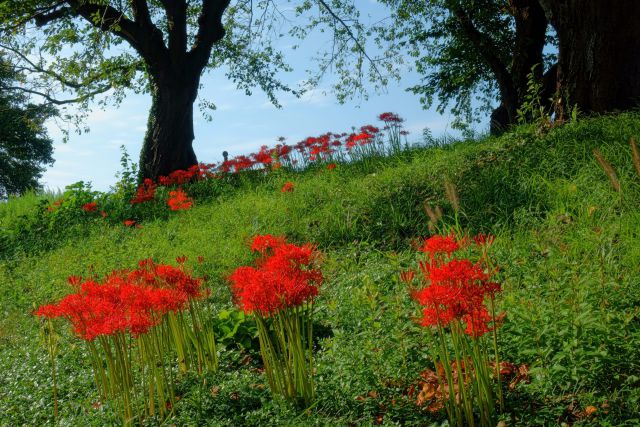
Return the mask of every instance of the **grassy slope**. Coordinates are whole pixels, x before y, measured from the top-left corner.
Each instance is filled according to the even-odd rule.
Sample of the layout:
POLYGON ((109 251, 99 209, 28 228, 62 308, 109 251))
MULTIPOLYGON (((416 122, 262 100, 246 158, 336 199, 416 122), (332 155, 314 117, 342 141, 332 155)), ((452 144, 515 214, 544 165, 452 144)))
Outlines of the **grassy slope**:
MULTIPOLYGON (((417 310, 395 277, 416 258, 409 248, 410 238, 427 234, 423 203, 440 204, 450 216, 442 185, 445 175, 459 187, 464 227, 494 232, 498 236, 494 250, 506 291, 500 305, 509 314, 502 330, 502 358, 532 367, 532 381, 509 396, 509 411, 516 424, 537 425, 574 420, 567 407, 599 406, 595 419, 601 424, 634 425, 639 406, 638 378, 640 357, 635 349, 640 343, 638 304, 640 300, 640 212, 640 178, 634 172, 627 141, 630 136, 640 137, 640 115, 632 114, 579 122, 554 131, 540 139, 524 128, 504 137, 416 151, 382 162, 373 174, 358 165, 340 166, 333 173, 320 168, 301 174, 275 174, 255 185, 248 184, 164 221, 146 222, 140 230, 94 224, 81 236, 45 252, 17 255, 0 263, 0 300, 4 314, 0 320, 0 425, 39 425, 53 420, 47 357, 39 345, 37 322, 28 314, 33 306, 66 294, 65 278, 70 275, 88 275, 128 266, 145 257, 167 262, 180 255, 207 259, 196 271, 209 277, 217 308, 232 305, 222 276, 250 258, 244 242, 255 233, 285 234, 294 241, 315 241, 326 254, 326 283, 317 318, 327 331, 318 356, 318 402, 310 418, 272 403, 261 379, 235 353, 224 353, 222 371, 203 380, 186 380, 175 423, 229 424, 368 424, 382 411, 388 423, 428 424, 429 414, 420 414, 401 393, 427 364, 421 331, 410 320, 417 310), (624 191, 615 193, 590 151, 597 147, 617 170, 624 191), (296 183, 294 193, 281 194, 278 190, 287 179, 296 183), (355 399, 375 389, 378 398, 355 399), (221 389, 216 393, 209 392, 213 383, 221 389)), ((93 409, 90 378, 83 366, 83 352, 72 337, 66 336, 60 363, 61 411, 66 424, 101 425, 114 419, 107 408, 93 409)), ((5 206, 0 213, 3 223, 12 219, 5 206)))

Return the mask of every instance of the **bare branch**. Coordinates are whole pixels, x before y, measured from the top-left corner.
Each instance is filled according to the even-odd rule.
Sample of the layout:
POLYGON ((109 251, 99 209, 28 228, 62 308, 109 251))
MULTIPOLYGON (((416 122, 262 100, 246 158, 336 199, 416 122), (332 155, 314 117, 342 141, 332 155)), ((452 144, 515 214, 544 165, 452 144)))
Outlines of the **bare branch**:
POLYGON ((102 30, 111 32, 121 37, 125 40, 135 49, 142 54, 144 54, 144 39, 145 34, 141 26, 137 23, 125 17, 124 13, 108 5, 99 5, 87 2, 83 0, 67 0, 67 2, 73 9, 74 13, 82 17, 92 25, 102 30))
POLYGON ((371 64, 376 74, 382 79, 384 78, 382 74, 379 70, 377 66, 375 61, 369 56, 364 47, 357 38, 352 31, 348 24, 333 11, 329 5, 323 0, 318 0, 319 3, 336 21, 342 25, 349 36, 353 41, 355 43, 356 47, 361 53, 371 64))
MULTIPOLYGON (((39 27, 38 22, 39 16, 48 14, 52 12, 61 5, 65 2, 61 1, 51 6, 40 8, 36 8, 33 13, 26 16, 9 26, 4 27, 0 27, 0 32, 9 32, 21 28, 31 20, 36 20, 36 23, 39 27)), ((60 18, 59 16, 54 19, 60 18)))
POLYGON ((36 26, 41 27, 46 25, 51 22, 70 15, 72 13, 72 9, 68 7, 57 8, 65 2, 59 2, 59 3, 45 10, 38 11, 33 17, 35 22, 36 26))
POLYGON ((165 10, 168 22, 169 44, 169 51, 175 63, 178 62, 185 53, 187 49, 187 4, 185 0, 160 0, 165 10))
POLYGON ((15 90, 43 97, 49 104, 60 105, 75 103, 81 102, 91 98, 99 94, 104 93, 111 89, 113 87, 110 85, 105 85, 100 87, 95 90, 81 96, 75 98, 62 100, 57 99, 46 93, 31 89, 18 86, 11 86, 1 87, 2 89, 7 91, 11 90, 15 90))
POLYGON ((28 64, 31 68, 25 68, 27 71, 45 74, 55 79, 63 85, 73 89, 80 89, 98 80, 98 78, 90 79, 79 82, 74 82, 59 74, 45 68, 35 63, 20 51, 8 45, 0 44, 0 48, 7 50, 15 54, 22 60, 28 64))
POLYGON ((506 66, 496 53, 500 51, 488 37, 477 29, 465 11, 458 5, 449 5, 450 9, 456 17, 463 31, 476 48, 494 74, 499 85, 502 98, 509 98, 517 96, 511 74, 506 66))
POLYGON ((150 15, 147 2, 146 0, 132 0, 131 4, 134 20, 142 26, 149 28, 153 26, 150 15))
POLYGON ((195 41, 188 55, 195 63, 196 67, 200 70, 205 66, 209 59, 213 45, 224 37, 225 31, 222 22, 222 17, 224 12, 230 4, 230 0, 203 0, 202 10, 198 20, 198 31, 196 35, 195 41))

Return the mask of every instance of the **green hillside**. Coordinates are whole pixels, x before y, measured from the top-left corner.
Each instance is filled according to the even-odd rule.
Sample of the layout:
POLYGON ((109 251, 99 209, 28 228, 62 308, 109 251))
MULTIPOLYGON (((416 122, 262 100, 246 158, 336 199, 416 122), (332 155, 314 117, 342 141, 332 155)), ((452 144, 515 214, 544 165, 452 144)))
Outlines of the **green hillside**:
MULTIPOLYGON (((0 426, 55 424, 50 363, 40 338, 39 320, 31 314, 35 307, 69 294, 66 277, 103 275, 113 270, 133 267, 144 258, 175 264, 175 257, 185 256, 197 275, 206 277, 220 345, 220 371, 181 378, 178 393, 180 397, 165 425, 426 425, 443 423, 447 415, 421 409, 410 389, 430 365, 424 329, 414 321, 421 311, 398 274, 417 263, 412 241, 430 234, 425 206, 442 208, 441 230, 456 223, 471 234, 482 232, 496 235, 491 252, 499 268, 498 279, 504 287, 497 306, 507 314, 498 336, 501 359, 529 368, 528 378, 507 391, 502 418, 510 425, 636 425, 640 424, 640 173, 635 170, 628 138, 640 138, 640 113, 577 121, 541 135, 534 127, 521 127, 503 137, 411 148, 393 156, 339 165, 332 171, 318 164, 300 173, 283 168, 268 174, 252 171, 224 180, 197 183, 187 190, 196 200, 192 209, 169 214, 151 210, 139 212, 139 229, 73 212, 43 221, 52 198, 30 196, 0 204, 0 426), (286 236, 291 242, 315 242, 323 255, 324 284, 316 304, 316 402, 304 411, 273 400, 260 369, 261 361, 251 319, 237 317, 238 332, 223 338, 224 328, 235 311, 226 278, 233 269, 252 260, 247 243, 252 236, 266 233, 286 236), (618 193, 594 156, 594 148, 614 167, 621 189, 618 193), (457 215, 445 189, 445 181, 456 186, 460 204, 457 215), (280 192, 285 181, 294 183, 294 192, 280 192)), ((59 425, 119 425, 118 414, 95 393, 86 348, 61 321, 58 362, 59 425)), ((85 188, 74 193, 81 204, 90 194, 85 188)), ((148 418, 144 424, 158 425, 148 418)))

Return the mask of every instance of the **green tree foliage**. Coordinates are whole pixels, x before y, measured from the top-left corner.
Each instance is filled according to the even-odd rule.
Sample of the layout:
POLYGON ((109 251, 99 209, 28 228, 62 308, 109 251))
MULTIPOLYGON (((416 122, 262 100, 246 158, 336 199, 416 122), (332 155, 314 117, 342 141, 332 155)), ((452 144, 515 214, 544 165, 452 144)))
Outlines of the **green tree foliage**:
POLYGON ((25 190, 38 188, 38 180, 47 165, 53 164, 52 151, 52 141, 47 135, 44 122, 56 113, 51 106, 32 104, 24 94, 13 89, 19 82, 19 76, 8 62, 0 56, 0 199, 23 193, 25 190))
MULTIPOLYGON (((280 73, 289 70, 281 54, 274 49, 272 41, 281 23, 280 10, 270 0, 182 1, 8 0, 0 3, 0 48, 30 74, 26 91, 42 96, 49 104, 63 106, 73 104, 82 115, 99 94, 109 95, 98 98, 103 105, 120 103, 128 91, 150 93, 153 99, 141 160, 143 174, 153 178, 179 168, 186 168, 197 161, 192 149, 193 131, 193 106, 197 98, 202 72, 220 67, 239 89, 249 93, 256 87, 261 88, 273 103, 277 105, 276 93, 293 90, 280 81, 280 73)), ((201 100, 199 105, 205 109, 212 106, 209 100, 201 100)), ((65 118, 72 119, 78 115, 65 113, 65 118)))
POLYGON ((303 41, 315 33, 331 32, 332 39, 323 49, 315 53, 315 67, 308 70, 309 85, 316 85, 331 72, 336 76, 332 84, 332 90, 341 104, 352 98, 368 99, 369 91, 382 91, 391 80, 400 80, 402 73, 403 52, 395 47, 383 45, 378 33, 382 23, 388 22, 387 10, 375 16, 363 16, 361 4, 352 0, 303 0, 296 3, 295 11, 300 20, 289 31, 290 35, 303 41))
POLYGON ((492 119, 493 130, 498 130, 516 122, 518 109, 526 94, 528 75, 537 64, 536 79, 542 80, 544 73, 548 72, 544 80, 547 91, 545 95, 550 96, 554 89, 555 55, 545 55, 543 49, 555 45, 553 37, 547 30, 548 24, 543 10, 536 0, 436 0, 427 2, 415 0, 380 0, 392 10, 391 19, 378 28, 379 39, 389 44, 390 49, 406 49, 423 81, 408 89, 419 96, 425 109, 435 105, 441 114, 449 110, 456 117, 458 126, 475 121, 484 114, 493 110, 492 119), (495 108, 497 100, 499 107, 495 108))
MULTIPOLYGON (((256 88, 261 89, 274 105, 278 105, 277 94, 285 92, 299 93, 281 80, 282 73, 291 70, 285 61, 284 56, 274 45, 289 24, 286 8, 304 2, 265 0, 205 0, 197 2, 182 0, 169 1, 139 0, 124 1, 114 0, 4 0, 0 4, 0 48, 31 73, 27 91, 41 96, 54 105, 79 104, 80 119, 96 96, 104 93, 109 96, 99 98, 103 105, 110 103, 117 105, 129 91, 149 93, 153 100, 140 161, 142 177, 156 178, 177 169, 185 169, 197 162, 193 147, 193 106, 198 97, 202 73, 220 68, 238 88, 249 95, 256 88)), ((209 99, 201 99, 199 105, 205 110, 214 106, 209 99)), ((328 8, 327 4, 320 0, 321 7, 328 8)))

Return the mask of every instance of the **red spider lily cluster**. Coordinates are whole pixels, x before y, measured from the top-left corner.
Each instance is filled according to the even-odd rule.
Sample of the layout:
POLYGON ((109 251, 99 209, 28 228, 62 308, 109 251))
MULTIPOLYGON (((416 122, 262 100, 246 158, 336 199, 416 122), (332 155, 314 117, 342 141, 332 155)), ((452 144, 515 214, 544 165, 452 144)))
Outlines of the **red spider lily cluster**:
POLYGON ((215 170, 217 165, 215 164, 207 164, 201 163, 192 166, 186 170, 177 170, 172 172, 167 176, 160 176, 158 180, 159 184, 164 186, 181 185, 194 181, 202 180, 208 178, 215 178, 216 176, 215 170))
POLYGON ((186 210, 190 209, 193 203, 193 199, 187 196, 187 194, 180 188, 176 190, 169 193, 169 198, 167 201, 169 208, 173 211, 182 210, 186 210))
POLYGON ((234 173, 250 169, 270 169, 275 170, 284 165, 291 168, 303 168, 315 162, 331 162, 335 160, 347 161, 361 158, 367 155, 384 155, 387 151, 383 137, 383 131, 389 131, 389 140, 393 137, 391 131, 398 130, 403 135, 409 134, 401 129, 403 120, 395 113, 383 113, 378 118, 386 124, 383 129, 370 125, 363 126, 357 131, 350 133, 326 133, 316 137, 308 137, 292 145, 284 144, 284 138, 280 138, 279 143, 274 147, 262 146, 258 152, 246 155, 240 155, 225 161, 219 165, 216 171, 222 173, 234 173))
POLYGON ((281 189, 282 194, 283 193, 292 192, 294 191, 294 184, 291 182, 286 182, 281 189))
MULTIPOLYGON (((185 170, 176 170, 165 176, 160 176, 156 182, 147 178, 136 190, 135 195, 129 202, 132 206, 156 200, 158 186, 173 187, 166 202, 171 211, 191 209, 193 201, 183 189, 183 185, 203 180, 224 178, 228 174, 249 170, 275 171, 283 167, 294 169, 301 169, 316 163, 326 163, 327 170, 335 170, 337 161, 349 162, 355 160, 365 159, 370 156, 379 156, 400 150, 400 135, 407 135, 402 129, 403 119, 394 113, 386 112, 377 117, 386 125, 381 129, 372 125, 366 125, 350 133, 328 133, 315 137, 308 137, 291 146, 284 143, 284 138, 280 138, 275 147, 262 146, 258 152, 247 155, 240 155, 218 164, 196 164, 185 170)), ((87 213, 97 212, 98 207, 96 202, 89 202, 80 207, 87 213)), ((62 204, 64 200, 58 200, 46 208, 52 213, 62 204)), ((294 188, 293 184, 288 182, 282 187, 281 192, 292 192, 294 188)), ((127 219, 124 223, 127 227, 137 226, 133 219, 127 219)), ((106 212, 100 211, 103 218, 108 216, 106 212)))
MULTIPOLYGON (((491 281, 491 274, 487 271, 487 267, 482 261, 474 263, 467 259, 459 259, 453 256, 456 252, 468 244, 468 238, 460 241, 451 235, 447 236, 437 235, 424 240, 420 250, 428 255, 428 259, 419 263, 422 281, 428 285, 414 292, 414 297, 423 308, 423 316, 421 322, 422 326, 435 326, 444 327, 457 320, 466 325, 465 333, 474 337, 479 337, 492 330, 494 319, 485 306, 485 301, 489 298, 493 299, 501 290, 500 284, 491 281)), ((492 238, 480 235, 474 239, 478 245, 486 245, 492 238)), ((405 272, 402 280, 413 280, 413 276, 405 272)))
POLYGON ((383 121, 387 125, 395 123, 400 123, 404 122, 404 119, 400 118, 397 114, 389 112, 385 112, 387 113, 383 113, 378 116, 379 120, 383 121))
POLYGON ((154 200, 155 196, 155 193, 157 186, 150 178, 145 178, 142 185, 138 188, 136 192, 136 196, 129 202, 132 204, 137 204, 146 202, 154 200))
POLYGON ((57 303, 40 306, 35 315, 50 318, 64 317, 70 321, 76 334, 84 340, 91 341, 101 336, 108 336, 120 333, 129 333, 135 336, 146 333, 149 329, 158 324, 167 313, 182 311, 188 307, 189 301, 204 298, 208 293, 202 288, 202 279, 190 277, 182 268, 164 264, 155 264, 151 259, 140 261, 137 269, 115 271, 108 275, 101 281, 91 279, 83 281, 74 275, 68 279, 69 283, 76 288, 76 292, 65 297, 57 303))
POLYGON ((82 210, 86 212, 95 212, 97 209, 97 202, 91 202, 87 203, 82 206, 82 210))
POLYGON ((62 199, 55 200, 51 205, 47 206, 47 208, 48 212, 53 212, 64 203, 64 199, 60 198, 62 199))
POLYGON ((312 301, 318 294, 318 288, 324 279, 320 270, 313 268, 314 261, 317 256, 316 246, 308 244, 300 246, 286 242, 285 238, 268 235, 255 236, 250 249, 260 255, 254 266, 243 266, 236 269, 229 278, 234 296, 238 306, 247 313, 256 312, 262 316, 267 317, 282 309, 299 306, 306 302, 312 301))

